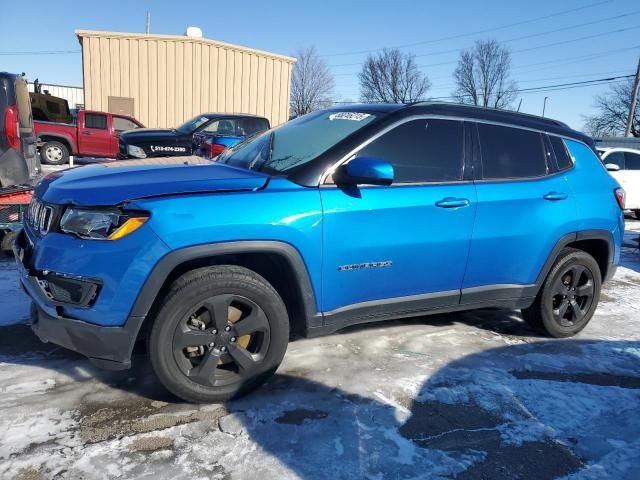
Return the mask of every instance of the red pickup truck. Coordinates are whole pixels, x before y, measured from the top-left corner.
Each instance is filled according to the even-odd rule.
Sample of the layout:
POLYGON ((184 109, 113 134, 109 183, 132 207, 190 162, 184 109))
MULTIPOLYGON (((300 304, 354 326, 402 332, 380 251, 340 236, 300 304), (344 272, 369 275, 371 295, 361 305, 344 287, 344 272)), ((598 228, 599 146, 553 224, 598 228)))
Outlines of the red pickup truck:
POLYGON ((84 110, 79 110, 75 123, 70 124, 41 121, 34 121, 35 133, 39 139, 38 144, 42 162, 49 164, 63 164, 69 162, 69 155, 90 157, 115 158, 118 152, 118 141, 120 132, 144 127, 139 121, 132 117, 126 115, 84 110))

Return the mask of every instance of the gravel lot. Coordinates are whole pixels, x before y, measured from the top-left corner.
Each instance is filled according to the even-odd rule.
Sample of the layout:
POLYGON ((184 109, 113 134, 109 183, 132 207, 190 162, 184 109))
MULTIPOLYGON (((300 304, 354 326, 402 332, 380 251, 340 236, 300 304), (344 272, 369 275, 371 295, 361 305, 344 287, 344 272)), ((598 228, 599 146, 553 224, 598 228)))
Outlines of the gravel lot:
MULTIPOLYGON (((28 300, 18 288, 12 261, 0 261, 0 433, 0 478, 72 478, 237 479, 294 478, 532 478, 637 478, 640 458, 640 251, 625 247, 621 267, 613 281, 606 285, 597 314, 583 333, 570 340, 550 340, 536 335, 521 319, 517 311, 482 310, 351 328, 333 336, 293 341, 278 374, 263 388, 242 400, 223 405, 195 406, 179 402, 161 389, 143 357, 137 358, 131 371, 109 372, 97 370, 81 357, 57 347, 40 343, 26 324, 28 300)), ((628 242, 640 232, 640 222, 628 221, 628 242)))

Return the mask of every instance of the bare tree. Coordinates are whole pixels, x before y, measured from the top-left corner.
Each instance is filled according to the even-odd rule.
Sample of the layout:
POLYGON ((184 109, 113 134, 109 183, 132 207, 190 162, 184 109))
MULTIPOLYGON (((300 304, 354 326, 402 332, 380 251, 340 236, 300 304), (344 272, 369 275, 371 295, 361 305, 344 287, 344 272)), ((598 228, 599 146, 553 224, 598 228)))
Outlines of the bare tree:
MULTIPOLYGON (((624 135, 627 119, 631 103, 634 78, 630 78, 628 82, 617 83, 610 86, 609 92, 595 97, 594 107, 597 109, 597 113, 591 116, 584 116, 585 121, 584 130, 592 136, 596 137, 607 136, 619 136, 624 135)), ((631 127, 631 135, 634 137, 640 137, 640 108, 636 107, 631 127)))
POLYGON ((495 108, 509 108, 516 95, 516 83, 510 79, 511 59, 509 49, 492 39, 476 41, 473 48, 461 51, 459 61, 453 75, 456 85, 456 89, 453 96, 462 103, 495 108))
POLYGON ((334 85, 334 81, 333 77, 324 61, 318 55, 315 47, 310 47, 297 50, 295 54, 297 61, 293 68, 292 76, 290 106, 290 112, 292 116, 298 116, 327 107, 331 105, 334 85))
POLYGON ((430 87, 430 82, 426 76, 419 72, 414 55, 402 52, 397 49, 384 49, 381 53, 374 55, 369 55, 365 62, 359 75, 361 95, 361 100, 365 101, 403 103, 408 103, 421 99, 430 87))

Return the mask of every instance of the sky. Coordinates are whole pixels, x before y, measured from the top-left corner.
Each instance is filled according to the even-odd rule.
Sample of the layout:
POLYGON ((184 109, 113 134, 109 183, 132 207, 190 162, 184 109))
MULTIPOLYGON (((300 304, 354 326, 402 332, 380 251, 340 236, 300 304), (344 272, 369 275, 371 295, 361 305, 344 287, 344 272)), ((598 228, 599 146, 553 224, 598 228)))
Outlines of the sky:
MULTIPOLYGON (((23 3, 10 0, 0 0, 3 24, 0 34, 0 70, 26 73, 30 80, 37 78, 44 83, 82 85, 81 53, 74 29, 88 29, 144 33, 146 12, 151 11, 151 33, 183 35, 187 26, 200 26, 205 37, 277 53, 290 54, 303 47, 315 46, 334 74, 336 100, 359 100, 357 74, 369 51, 375 53, 386 47, 404 46, 400 50, 416 55, 416 63, 433 84, 427 97, 447 97, 454 91, 452 75, 461 49, 472 47, 475 40, 493 38, 510 47, 512 54, 512 77, 522 89, 634 74, 640 54, 640 4, 635 0, 542 0, 531 2, 494 0, 453 2, 394 0, 298 2, 289 0, 232 2, 214 1, 163 2, 148 0, 112 0, 108 2, 66 0, 53 7, 50 1, 32 0, 23 3), (21 53, 38 51, 71 51, 63 54, 21 53)), ((581 129, 584 115, 593 113, 594 96, 607 92, 607 84, 543 92, 521 92, 516 100, 523 112, 541 114, 547 96, 546 116, 564 121, 574 128, 581 129)))

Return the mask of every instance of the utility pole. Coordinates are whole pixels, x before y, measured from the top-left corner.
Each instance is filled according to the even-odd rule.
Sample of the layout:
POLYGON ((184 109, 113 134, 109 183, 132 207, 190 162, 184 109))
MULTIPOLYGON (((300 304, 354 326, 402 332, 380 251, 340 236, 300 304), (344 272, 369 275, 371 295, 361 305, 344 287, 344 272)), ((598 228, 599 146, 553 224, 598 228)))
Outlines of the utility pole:
POLYGON ((542 117, 544 117, 545 116, 546 104, 549 97, 545 96, 544 99, 542 113, 542 117))
POLYGON ((638 101, 638 97, 640 88, 640 59, 639 57, 637 69, 632 91, 630 108, 627 119, 625 131, 625 137, 630 136, 634 117, 638 101))
POLYGON ((149 34, 150 32, 150 13, 151 12, 147 11, 146 16, 146 34, 149 34))

